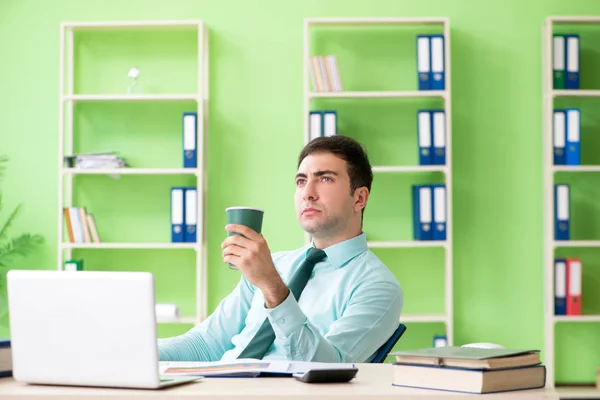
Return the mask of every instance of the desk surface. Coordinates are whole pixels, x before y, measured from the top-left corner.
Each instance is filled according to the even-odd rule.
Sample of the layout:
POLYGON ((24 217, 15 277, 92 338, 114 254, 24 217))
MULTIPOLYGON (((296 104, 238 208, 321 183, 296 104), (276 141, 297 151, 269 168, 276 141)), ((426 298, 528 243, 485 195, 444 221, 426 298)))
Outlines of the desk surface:
MULTIPOLYGON (((150 390, 71 387, 31 385, 18 382, 11 378, 0 378, 0 396, 1 400, 54 399, 91 399, 106 398, 111 400, 138 399, 142 396, 154 399, 167 400, 185 398, 218 399, 223 400, 256 399, 320 399, 334 400, 361 399, 395 400, 419 397, 424 400, 443 399, 472 399, 478 395, 456 393, 432 390, 422 390, 391 386, 393 373, 391 364, 358 364, 359 371, 354 380, 349 383, 329 384, 308 384, 297 381, 293 378, 205 378, 201 381, 164 389, 150 390)), ((484 397, 497 400, 560 400, 554 389, 546 388, 484 395, 484 397)))

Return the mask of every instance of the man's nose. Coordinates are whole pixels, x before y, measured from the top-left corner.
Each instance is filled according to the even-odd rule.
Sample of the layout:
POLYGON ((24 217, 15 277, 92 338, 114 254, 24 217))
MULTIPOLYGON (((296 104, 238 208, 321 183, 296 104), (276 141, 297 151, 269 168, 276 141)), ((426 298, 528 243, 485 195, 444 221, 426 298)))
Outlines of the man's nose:
POLYGON ((319 197, 318 196, 315 183, 311 181, 309 181, 304 188, 303 197, 304 200, 309 200, 313 201, 317 199, 319 197))

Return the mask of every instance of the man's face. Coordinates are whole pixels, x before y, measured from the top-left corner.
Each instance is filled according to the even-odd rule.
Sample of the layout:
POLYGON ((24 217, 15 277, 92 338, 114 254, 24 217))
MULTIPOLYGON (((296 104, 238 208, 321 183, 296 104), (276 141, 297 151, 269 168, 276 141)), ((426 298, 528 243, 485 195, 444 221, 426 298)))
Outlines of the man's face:
POLYGON ((315 236, 323 237, 332 236, 343 230, 350 224, 354 211, 354 200, 350 193, 350 184, 345 161, 330 153, 317 153, 305 157, 299 166, 296 181, 295 203, 297 217, 303 230, 315 236))

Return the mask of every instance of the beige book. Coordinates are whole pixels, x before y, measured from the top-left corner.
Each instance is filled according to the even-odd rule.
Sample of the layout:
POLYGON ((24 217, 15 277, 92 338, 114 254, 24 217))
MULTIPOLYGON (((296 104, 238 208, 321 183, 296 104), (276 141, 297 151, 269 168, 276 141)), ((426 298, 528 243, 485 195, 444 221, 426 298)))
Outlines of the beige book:
POLYGON ((321 92, 325 91, 325 85, 323 81, 322 82, 322 77, 320 71, 319 62, 317 56, 314 56, 310 59, 312 60, 312 64, 313 72, 314 74, 317 87, 317 92, 321 92))
POLYGON ((89 229, 93 243, 100 243, 99 237, 98 234, 96 227, 94 218, 91 214, 87 214, 86 219, 89 229))
POLYGON ((91 243, 91 239, 88 225, 86 215, 86 209, 83 207, 79 207, 78 209, 83 231, 84 239, 84 243, 91 243))

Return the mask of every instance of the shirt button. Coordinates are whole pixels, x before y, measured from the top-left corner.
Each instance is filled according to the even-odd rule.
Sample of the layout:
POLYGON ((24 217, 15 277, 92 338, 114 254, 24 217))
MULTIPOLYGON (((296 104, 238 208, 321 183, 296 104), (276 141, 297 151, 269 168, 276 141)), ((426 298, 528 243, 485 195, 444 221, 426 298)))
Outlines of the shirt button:
POLYGON ((296 351, 294 349, 293 351, 292 349, 291 354, 295 356, 296 355, 296 351))
POLYGON ((285 322, 285 318, 282 318, 278 321, 282 324, 286 323, 285 322))

